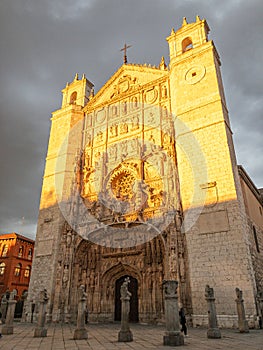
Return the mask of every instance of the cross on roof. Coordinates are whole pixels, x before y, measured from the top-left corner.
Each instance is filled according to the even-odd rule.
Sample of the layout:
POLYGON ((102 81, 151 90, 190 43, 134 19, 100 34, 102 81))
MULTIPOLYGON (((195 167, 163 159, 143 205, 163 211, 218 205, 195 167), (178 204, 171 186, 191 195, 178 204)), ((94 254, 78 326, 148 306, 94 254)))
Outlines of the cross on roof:
POLYGON ((131 45, 126 45, 126 44, 125 42, 124 47, 119 51, 124 51, 124 64, 127 64, 127 49, 131 47, 131 45))

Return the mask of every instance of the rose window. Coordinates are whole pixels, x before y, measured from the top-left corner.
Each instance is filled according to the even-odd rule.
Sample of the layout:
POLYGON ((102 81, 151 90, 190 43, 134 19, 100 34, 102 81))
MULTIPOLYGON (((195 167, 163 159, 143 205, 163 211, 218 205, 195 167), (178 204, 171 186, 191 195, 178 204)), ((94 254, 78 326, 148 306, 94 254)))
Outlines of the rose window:
POLYGON ((131 173, 127 172, 123 172, 114 177, 114 178, 111 183, 112 190, 116 198, 123 200, 129 200, 132 198, 133 194, 133 187, 135 180, 134 176, 131 173))

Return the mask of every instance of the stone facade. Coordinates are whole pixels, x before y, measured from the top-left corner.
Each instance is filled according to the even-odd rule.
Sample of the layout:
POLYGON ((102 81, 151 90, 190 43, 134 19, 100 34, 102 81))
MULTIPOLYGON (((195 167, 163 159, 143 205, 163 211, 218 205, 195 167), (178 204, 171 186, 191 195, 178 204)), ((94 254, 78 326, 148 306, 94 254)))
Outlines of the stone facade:
POLYGON ((170 51, 170 63, 167 67, 162 57, 159 67, 124 63, 95 95, 93 85, 84 77, 75 79, 62 90, 63 98, 61 109, 53 113, 40 206, 34 262, 28 300, 32 302, 41 288, 46 288, 50 297, 48 308, 49 320, 67 322, 76 321, 78 302, 77 290, 81 284, 86 288, 90 321, 114 321, 120 318, 120 286, 126 277, 130 278, 131 304, 130 321, 164 322, 163 280, 177 280, 179 284, 179 297, 194 325, 207 323, 206 302, 203 293, 205 284, 215 288, 219 327, 237 325, 235 298, 235 287, 241 287, 244 294, 249 321, 252 326, 257 312, 255 297, 261 286, 255 271, 256 264, 262 264, 262 250, 258 253, 260 257, 255 260, 251 253, 249 228, 232 139, 231 131, 220 72, 220 60, 213 42, 208 40, 209 26, 197 16, 196 22, 188 24, 185 18, 182 27, 167 38, 170 51))

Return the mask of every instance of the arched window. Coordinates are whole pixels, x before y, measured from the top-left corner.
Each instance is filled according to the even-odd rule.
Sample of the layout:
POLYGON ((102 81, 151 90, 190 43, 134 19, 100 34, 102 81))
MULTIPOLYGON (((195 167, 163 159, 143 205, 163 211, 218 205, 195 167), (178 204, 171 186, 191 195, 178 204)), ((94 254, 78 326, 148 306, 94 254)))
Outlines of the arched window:
POLYGON ((3 261, 1 264, 0 262, 0 276, 4 275, 6 265, 3 261))
POLYGON ((27 266, 25 270, 24 275, 25 278, 29 278, 30 274, 31 268, 30 266, 27 266))
POLYGON ((8 245, 7 244, 3 246, 2 252, 1 256, 4 257, 6 257, 8 252, 8 245))
POLYGON ((21 270, 22 265, 19 263, 18 263, 15 268, 15 273, 14 271, 15 276, 20 276, 21 270))
POLYGON ((182 51, 183 53, 193 48, 193 46, 191 38, 188 37, 186 38, 182 41, 182 51))
POLYGON ((32 249, 31 247, 28 251, 28 260, 32 260, 32 249))
POLYGON ((70 97, 70 104, 76 104, 77 96, 77 92, 76 91, 72 93, 70 97))
POLYGON ((20 259, 23 255, 23 246, 20 246, 19 249, 18 256, 20 259))

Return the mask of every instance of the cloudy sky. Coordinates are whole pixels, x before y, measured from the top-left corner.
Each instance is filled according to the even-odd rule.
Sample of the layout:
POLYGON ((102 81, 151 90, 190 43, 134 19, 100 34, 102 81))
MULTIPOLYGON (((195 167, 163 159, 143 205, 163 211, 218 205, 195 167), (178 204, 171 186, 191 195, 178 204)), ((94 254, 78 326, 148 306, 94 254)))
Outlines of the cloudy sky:
POLYGON ((262 169, 263 165, 263 84, 262 77, 263 47, 262 43, 263 29, 263 0, 73 0, 1 0, 0 9, 0 114, 0 156, 1 160, 0 203, 0 233, 13 232, 21 233, 29 237, 35 237, 39 201, 52 111, 60 108, 61 100, 61 91, 67 82, 73 80, 75 73, 86 74, 87 78, 94 83, 96 92, 122 64, 122 54, 120 50, 125 42, 133 47, 128 52, 128 60, 132 63, 147 63, 158 65, 163 54, 168 61, 168 46, 166 40, 172 28, 178 29, 181 25, 183 16, 187 17, 188 22, 194 21, 197 14, 202 18, 206 18, 211 30, 209 39, 213 39, 221 57, 223 78, 228 108, 231 120, 238 163, 243 165, 257 187, 263 187, 262 169))

